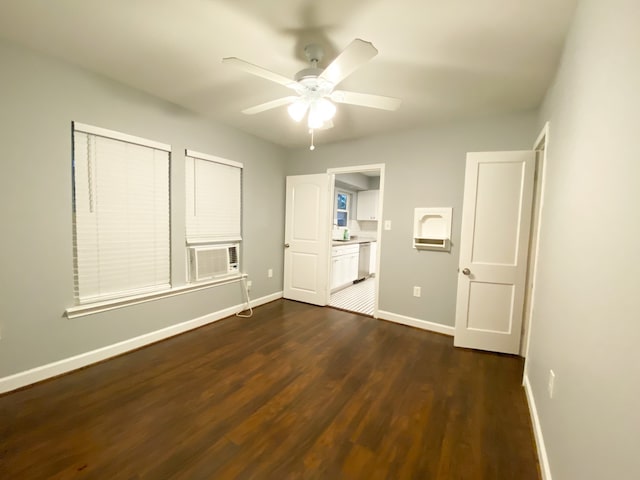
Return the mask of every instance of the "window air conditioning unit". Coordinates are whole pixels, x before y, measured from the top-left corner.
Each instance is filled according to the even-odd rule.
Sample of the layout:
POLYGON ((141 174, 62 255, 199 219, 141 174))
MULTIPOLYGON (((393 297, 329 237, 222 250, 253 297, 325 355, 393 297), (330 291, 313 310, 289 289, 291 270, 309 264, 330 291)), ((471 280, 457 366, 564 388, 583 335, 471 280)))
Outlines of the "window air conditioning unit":
POLYGON ((227 245, 213 245, 189 247, 189 261, 190 281, 195 282, 210 280, 238 274, 239 272, 239 244, 229 244, 227 245))

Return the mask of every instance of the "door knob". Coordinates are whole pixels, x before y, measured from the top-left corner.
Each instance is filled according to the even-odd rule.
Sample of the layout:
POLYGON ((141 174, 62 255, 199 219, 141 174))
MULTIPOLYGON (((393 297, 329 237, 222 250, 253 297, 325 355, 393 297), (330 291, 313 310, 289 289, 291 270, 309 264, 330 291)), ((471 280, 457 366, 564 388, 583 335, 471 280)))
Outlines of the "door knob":
POLYGON ((471 270, 470 272, 469 268, 464 268, 462 271, 463 274, 468 276, 469 274, 470 276, 471 270))
POLYGON ((284 246, 285 248, 289 248, 290 247, 289 243, 285 243, 284 246))

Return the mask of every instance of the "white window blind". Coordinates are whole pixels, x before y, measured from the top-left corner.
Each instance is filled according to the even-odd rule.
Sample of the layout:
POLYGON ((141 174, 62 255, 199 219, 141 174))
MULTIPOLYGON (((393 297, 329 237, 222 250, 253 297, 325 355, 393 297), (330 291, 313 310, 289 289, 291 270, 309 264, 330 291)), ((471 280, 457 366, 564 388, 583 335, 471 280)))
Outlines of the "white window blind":
POLYGON ((187 150, 185 158, 186 200, 186 239, 188 244, 211 242, 241 241, 241 180, 242 164, 217 157, 187 150))
POLYGON ((74 249, 76 298, 81 304, 161 290, 170 288, 169 160, 170 146, 139 138, 74 122, 74 249))

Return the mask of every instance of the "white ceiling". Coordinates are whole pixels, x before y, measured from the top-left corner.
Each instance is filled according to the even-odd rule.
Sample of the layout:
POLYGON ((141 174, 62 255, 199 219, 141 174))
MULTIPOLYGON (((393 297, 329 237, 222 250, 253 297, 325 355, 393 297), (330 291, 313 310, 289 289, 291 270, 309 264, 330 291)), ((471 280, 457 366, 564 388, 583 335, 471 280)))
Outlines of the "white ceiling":
POLYGON ((79 65, 262 138, 287 147, 306 145, 310 142, 304 124, 294 124, 283 107, 253 116, 242 115, 241 109, 291 94, 285 87, 221 64, 222 57, 235 56, 290 77, 307 66, 302 49, 308 43, 319 43, 325 49, 325 65, 356 37, 373 42, 380 54, 339 85, 341 89, 398 97, 404 101, 398 111, 390 112, 339 104, 333 129, 317 133, 318 144, 362 137, 380 132, 538 107, 553 76, 577 0, 134 0, 3 0, 0 4, 0 36, 79 65))

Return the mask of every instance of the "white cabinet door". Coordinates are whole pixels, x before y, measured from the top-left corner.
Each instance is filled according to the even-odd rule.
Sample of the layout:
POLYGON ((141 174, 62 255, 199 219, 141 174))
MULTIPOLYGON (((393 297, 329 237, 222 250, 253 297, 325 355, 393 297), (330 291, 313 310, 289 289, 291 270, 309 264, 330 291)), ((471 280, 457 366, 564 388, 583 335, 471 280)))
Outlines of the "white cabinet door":
POLYGON ((376 273, 377 256, 377 242, 372 242, 370 248, 370 256, 369 271, 371 275, 372 275, 376 273))
POLYGON ((340 286, 341 284, 342 268, 341 270, 342 265, 341 260, 340 262, 341 257, 333 257, 331 267, 331 283, 330 287, 332 290, 340 286))
POLYGON ((358 272, 359 252, 359 245, 345 245, 343 246, 337 246, 332 248, 331 270, 331 290, 338 288, 343 287, 351 283, 357 279, 358 272))
POLYGON ((353 253, 346 256, 346 270, 345 272, 346 276, 344 284, 350 283, 356 280, 358 276, 359 253, 353 253))
POLYGON ((358 199, 356 220, 378 220, 379 190, 367 190, 358 192, 358 199))

